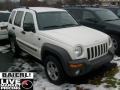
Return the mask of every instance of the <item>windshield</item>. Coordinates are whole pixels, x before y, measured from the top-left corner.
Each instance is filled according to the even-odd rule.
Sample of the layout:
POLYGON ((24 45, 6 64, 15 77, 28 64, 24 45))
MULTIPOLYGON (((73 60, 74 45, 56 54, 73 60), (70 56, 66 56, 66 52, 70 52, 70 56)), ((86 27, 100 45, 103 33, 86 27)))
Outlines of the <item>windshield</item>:
POLYGON ((119 19, 112 11, 108 10, 98 10, 100 11, 96 11, 96 13, 103 21, 107 21, 119 19))
POLYGON ((45 30, 54 29, 68 27, 77 26, 78 24, 73 18, 71 15, 66 12, 61 12, 63 11, 59 12, 61 11, 57 12, 50 12, 38 13, 37 16, 39 29, 45 30))
POLYGON ((0 13, 0 22, 8 22, 8 20, 10 13, 0 13))

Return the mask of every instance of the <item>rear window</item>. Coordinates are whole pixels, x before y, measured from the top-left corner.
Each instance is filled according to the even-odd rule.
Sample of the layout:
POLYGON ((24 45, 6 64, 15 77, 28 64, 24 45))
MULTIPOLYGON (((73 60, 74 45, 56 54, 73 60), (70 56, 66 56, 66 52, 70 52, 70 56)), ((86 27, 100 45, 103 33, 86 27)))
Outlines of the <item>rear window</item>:
POLYGON ((10 13, 0 13, 0 22, 8 22, 8 20, 10 13))
POLYGON ((14 24, 17 26, 21 26, 22 17, 23 15, 23 11, 18 11, 15 18, 14 24))

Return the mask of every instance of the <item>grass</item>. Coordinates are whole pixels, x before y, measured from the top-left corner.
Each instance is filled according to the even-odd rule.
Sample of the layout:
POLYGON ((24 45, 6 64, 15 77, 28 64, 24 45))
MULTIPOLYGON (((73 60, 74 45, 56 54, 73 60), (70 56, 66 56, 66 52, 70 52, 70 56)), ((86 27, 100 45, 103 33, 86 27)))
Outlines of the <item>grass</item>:
POLYGON ((116 88, 118 84, 119 86, 120 84, 120 80, 119 80, 113 77, 119 72, 120 72, 120 67, 117 67, 117 66, 105 72, 103 76, 99 75, 97 76, 93 79, 88 81, 89 84, 100 85, 101 83, 105 83, 108 84, 104 87, 108 88, 111 87, 116 88), (103 77, 104 77, 104 78, 103 79, 103 77))

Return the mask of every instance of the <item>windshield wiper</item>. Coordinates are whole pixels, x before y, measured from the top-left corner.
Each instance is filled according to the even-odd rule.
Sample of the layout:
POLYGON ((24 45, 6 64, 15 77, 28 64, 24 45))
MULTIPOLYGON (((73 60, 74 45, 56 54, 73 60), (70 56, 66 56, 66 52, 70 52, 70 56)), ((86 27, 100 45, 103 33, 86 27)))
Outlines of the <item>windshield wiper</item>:
POLYGON ((79 25, 77 24, 67 24, 63 25, 56 25, 43 27, 44 29, 48 29, 57 28, 67 27, 72 26, 70 27, 77 26, 79 25))
POLYGON ((62 26, 52 25, 54 26, 49 26, 43 27, 44 29, 55 28, 61 27, 62 26))
POLYGON ((79 25, 77 24, 66 24, 64 25, 60 25, 63 27, 67 27, 72 26, 70 27, 77 26, 79 25))

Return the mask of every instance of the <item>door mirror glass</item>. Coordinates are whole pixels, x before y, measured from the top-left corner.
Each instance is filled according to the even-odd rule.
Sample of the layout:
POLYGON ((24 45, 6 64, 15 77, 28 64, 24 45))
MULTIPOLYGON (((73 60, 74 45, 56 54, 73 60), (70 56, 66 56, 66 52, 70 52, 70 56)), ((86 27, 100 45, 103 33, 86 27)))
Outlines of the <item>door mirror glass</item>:
POLYGON ((24 23, 23 30, 24 28, 24 31, 30 32, 34 32, 35 31, 34 24, 30 23, 24 23))

